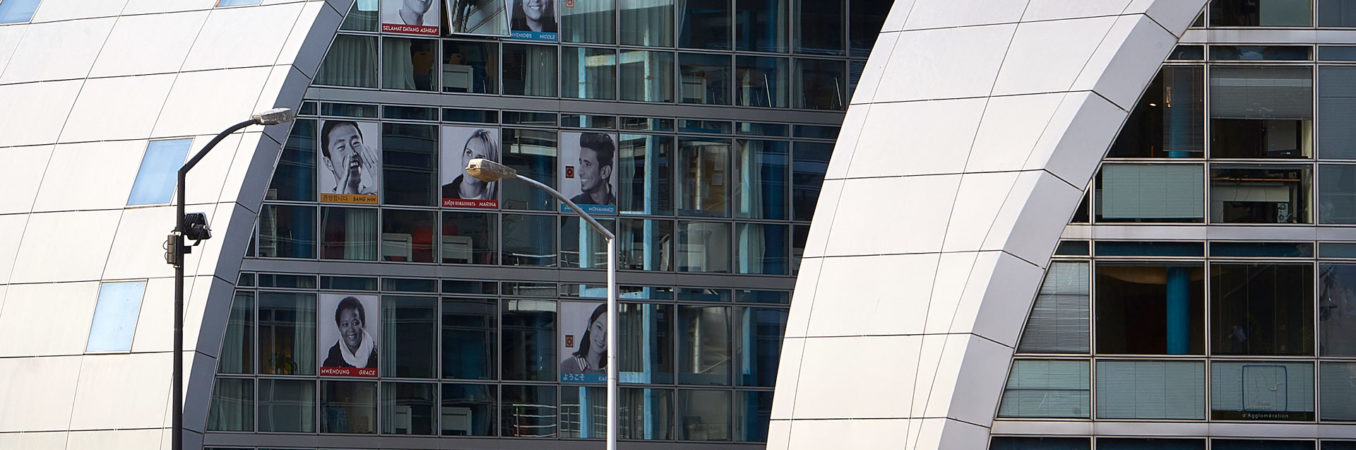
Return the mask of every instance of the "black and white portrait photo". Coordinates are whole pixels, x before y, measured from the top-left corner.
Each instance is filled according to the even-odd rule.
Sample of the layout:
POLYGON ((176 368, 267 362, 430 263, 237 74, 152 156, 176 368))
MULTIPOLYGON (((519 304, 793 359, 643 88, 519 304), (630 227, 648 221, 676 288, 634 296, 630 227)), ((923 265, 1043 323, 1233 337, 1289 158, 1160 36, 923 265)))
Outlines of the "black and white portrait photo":
POLYGON ((479 180, 467 174, 465 168, 472 159, 486 159, 496 162, 500 162, 499 130, 494 128, 472 127, 442 126, 440 180, 442 187, 442 205, 446 207, 498 208, 498 183, 479 180))
POLYGON ((591 302, 561 302, 559 307, 560 351, 559 373, 561 382, 586 383, 601 383, 606 381, 607 336, 606 317, 606 304, 591 302))
POLYGON ((380 323, 377 295, 355 295, 327 293, 319 295, 317 322, 318 333, 317 350, 321 376, 345 376, 374 377, 378 375, 380 323))
POLYGON ((381 0, 381 9, 382 31, 389 33, 400 33, 438 36, 441 16, 439 9, 440 0, 381 0))
POLYGON ((510 38, 543 41, 554 41, 558 40, 557 27, 557 10, 555 6, 555 0, 508 0, 510 10, 510 38))
POLYGON ((508 36, 508 13, 505 0, 446 0, 448 22, 447 26, 449 33, 490 36, 508 36))
MULTIPOLYGON (((560 192, 590 214, 616 214, 616 188, 618 179, 615 165, 617 136, 611 134, 594 132, 561 132, 559 144, 559 160, 560 192)), ((561 204, 562 211, 568 211, 568 206, 561 204)))
POLYGON ((319 140, 319 161, 317 168, 321 202, 376 204, 380 185, 380 151, 378 145, 380 140, 379 125, 374 122, 361 122, 346 120, 326 120, 322 122, 319 140))

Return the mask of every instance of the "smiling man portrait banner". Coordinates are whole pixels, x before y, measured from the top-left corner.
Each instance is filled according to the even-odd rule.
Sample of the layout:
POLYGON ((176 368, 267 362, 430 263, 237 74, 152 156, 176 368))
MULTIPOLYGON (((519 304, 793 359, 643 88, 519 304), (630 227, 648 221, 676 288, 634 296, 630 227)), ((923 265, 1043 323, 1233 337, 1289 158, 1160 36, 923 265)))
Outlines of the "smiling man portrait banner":
POLYGON ((382 31, 388 33, 397 33, 427 35, 438 36, 441 17, 440 0, 381 0, 381 7, 382 31))
POLYGON ((381 168, 380 153, 380 128, 377 123, 346 120, 324 120, 321 125, 317 169, 320 197, 321 202, 343 203, 376 204, 378 200, 381 168))
MULTIPOLYGON (((589 214, 617 214, 616 191, 618 180, 616 165, 616 149, 617 135, 594 132, 561 132, 559 142, 560 180, 559 191, 566 197, 577 204, 589 214)), ((561 203, 561 212, 569 212, 569 207, 561 203)))

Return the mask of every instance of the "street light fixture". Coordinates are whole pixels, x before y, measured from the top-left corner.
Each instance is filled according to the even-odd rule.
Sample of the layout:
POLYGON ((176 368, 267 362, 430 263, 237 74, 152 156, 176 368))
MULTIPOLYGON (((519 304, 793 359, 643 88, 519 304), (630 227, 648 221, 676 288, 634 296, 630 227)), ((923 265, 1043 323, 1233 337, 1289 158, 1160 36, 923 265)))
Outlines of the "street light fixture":
POLYGON ((250 119, 231 126, 219 133, 178 170, 176 190, 177 195, 174 231, 168 236, 166 243, 166 262, 175 267, 174 339, 173 372, 172 450, 183 450, 182 430, 183 426, 183 322, 184 264, 185 255, 191 252, 191 248, 185 245, 185 238, 195 241, 195 245, 212 236, 205 215, 201 213, 185 214, 186 192, 186 175, 202 158, 227 136, 241 129, 254 125, 275 125, 293 121, 296 117, 292 110, 285 108, 276 108, 252 115, 250 119))
POLYGON ((519 175, 515 169, 496 162, 481 158, 471 159, 466 168, 466 172, 471 176, 486 182, 494 182, 503 179, 516 179, 545 191, 568 206, 594 229, 605 237, 607 242, 607 349, 606 364, 607 368, 606 387, 606 450, 617 450, 617 399, 618 369, 616 360, 619 350, 617 346, 616 254, 614 233, 605 227, 576 204, 554 189, 533 179, 519 175))

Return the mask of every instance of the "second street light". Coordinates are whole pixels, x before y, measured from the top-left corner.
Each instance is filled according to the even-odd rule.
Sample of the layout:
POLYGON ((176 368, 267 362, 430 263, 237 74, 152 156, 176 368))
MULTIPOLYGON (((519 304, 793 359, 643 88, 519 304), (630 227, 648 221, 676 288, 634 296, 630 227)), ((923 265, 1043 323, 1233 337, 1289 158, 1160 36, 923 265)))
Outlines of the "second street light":
POLYGON ((568 206, 594 229, 605 237, 607 244, 607 300, 606 327, 607 331, 606 382, 606 450, 616 450, 617 442, 617 405, 618 393, 617 340, 616 252, 614 233, 605 227, 568 198, 553 188, 530 178, 519 175, 515 169, 486 159, 479 158, 470 160, 466 168, 466 174, 489 183, 504 179, 515 179, 545 191, 568 206))

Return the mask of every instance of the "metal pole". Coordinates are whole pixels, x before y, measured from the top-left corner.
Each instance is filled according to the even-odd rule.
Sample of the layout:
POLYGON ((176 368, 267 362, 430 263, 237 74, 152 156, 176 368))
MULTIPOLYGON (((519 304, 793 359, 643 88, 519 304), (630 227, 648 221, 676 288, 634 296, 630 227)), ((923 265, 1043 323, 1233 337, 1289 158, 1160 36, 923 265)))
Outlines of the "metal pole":
POLYGON ((183 233, 183 225, 185 217, 186 191, 186 175, 204 156, 229 134, 260 122, 256 119, 251 119, 234 125, 224 130, 216 136, 177 171, 177 196, 175 222, 173 234, 173 264, 175 268, 175 279, 173 369, 172 446, 173 450, 183 450, 183 431, 183 334, 184 260, 187 253, 183 233))
POLYGON ((606 358, 607 372, 606 398, 607 402, 606 418, 607 422, 606 450, 616 450, 617 446, 618 422, 618 371, 617 358, 620 351, 617 342, 618 329, 617 325, 618 313, 616 279, 616 258, 615 237, 609 237, 607 241, 607 345, 608 349, 606 358))

